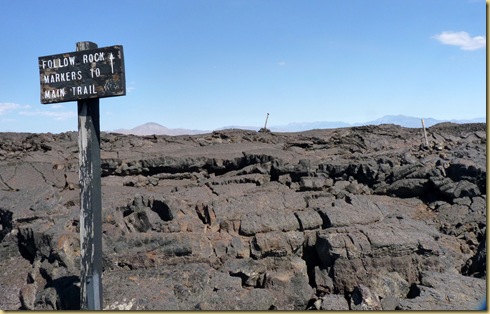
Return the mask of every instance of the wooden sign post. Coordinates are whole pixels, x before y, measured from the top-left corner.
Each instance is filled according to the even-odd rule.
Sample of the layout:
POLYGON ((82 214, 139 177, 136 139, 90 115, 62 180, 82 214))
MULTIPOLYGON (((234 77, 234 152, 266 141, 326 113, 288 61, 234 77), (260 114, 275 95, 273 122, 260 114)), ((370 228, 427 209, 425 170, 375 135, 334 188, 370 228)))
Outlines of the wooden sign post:
POLYGON ((82 310, 101 310, 103 306, 102 279, 102 255, 101 186, 100 139, 100 127, 99 98, 126 95, 123 53, 122 46, 115 46, 97 49, 97 44, 90 42, 77 42, 77 52, 56 55, 39 58, 39 63, 41 86, 41 100, 42 104, 77 100, 78 106, 78 132, 80 199, 81 206, 80 217, 81 266, 80 283, 80 306, 82 310))
MULTIPOLYGON (((89 99, 78 100, 78 129, 79 163, 80 198, 81 204, 80 220, 81 268, 80 285, 81 309, 94 310, 101 310, 102 306, 102 252, 101 209, 101 180, 100 157, 100 137, 99 98, 89 99)), ((77 45, 77 51, 82 51, 90 49, 97 48, 96 44, 89 42, 79 42, 77 45)))

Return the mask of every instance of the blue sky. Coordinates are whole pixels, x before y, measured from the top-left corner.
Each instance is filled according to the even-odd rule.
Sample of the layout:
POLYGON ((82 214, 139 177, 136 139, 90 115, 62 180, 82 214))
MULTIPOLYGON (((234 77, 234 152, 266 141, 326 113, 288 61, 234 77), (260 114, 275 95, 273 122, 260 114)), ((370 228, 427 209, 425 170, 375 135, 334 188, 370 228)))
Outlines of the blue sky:
POLYGON ((76 41, 94 41, 100 46, 124 45, 127 96, 100 99, 101 130, 131 128, 147 122, 156 122, 170 128, 211 130, 226 126, 262 126, 268 112, 270 126, 295 122, 340 121, 351 123, 370 121, 386 115, 403 115, 441 119, 469 119, 486 116, 486 28, 485 0, 163 0, 45 1, 0 0, 0 36, 2 43, 0 54, 0 131, 57 133, 77 129, 77 102, 41 105, 38 57, 75 51, 76 41))

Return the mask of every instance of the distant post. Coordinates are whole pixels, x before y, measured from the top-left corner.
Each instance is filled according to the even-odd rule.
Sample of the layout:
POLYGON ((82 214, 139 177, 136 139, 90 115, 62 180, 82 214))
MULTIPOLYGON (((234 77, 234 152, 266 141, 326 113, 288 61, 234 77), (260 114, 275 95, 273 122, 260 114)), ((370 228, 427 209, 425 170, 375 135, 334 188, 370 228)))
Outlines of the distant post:
POLYGON ((102 220, 100 142, 100 127, 99 98, 105 97, 122 96, 126 94, 123 49, 121 45, 99 48, 96 43, 88 42, 77 42, 75 52, 39 57, 39 63, 41 90, 41 103, 45 104, 72 101, 76 100, 78 108, 79 181, 80 185, 80 201, 81 205, 80 216, 81 268, 80 279, 80 306, 82 310, 101 310, 103 306, 102 275, 102 220))
POLYGON ((270 133, 270 131, 271 130, 267 129, 267 125, 269 114, 268 112, 266 118, 264 126, 264 128, 259 129, 259 131, 257 132, 270 133))
POLYGON ((267 125, 269 114, 268 112, 267 114, 264 127, 265 131, 267 129, 267 125))
POLYGON ((425 140, 426 146, 429 147, 429 144, 427 136, 426 131, 424 120, 423 117, 421 120, 422 124, 423 132, 425 140))

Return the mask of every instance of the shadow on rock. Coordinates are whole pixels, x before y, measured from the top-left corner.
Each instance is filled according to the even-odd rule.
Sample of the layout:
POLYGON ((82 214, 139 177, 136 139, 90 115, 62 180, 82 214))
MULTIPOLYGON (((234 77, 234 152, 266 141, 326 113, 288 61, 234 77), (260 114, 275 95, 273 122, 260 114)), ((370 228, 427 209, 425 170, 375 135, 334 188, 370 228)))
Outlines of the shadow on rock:
POLYGON ((65 276, 51 281, 46 285, 46 289, 50 287, 54 288, 58 296, 56 307, 60 310, 80 310, 80 297, 79 276, 65 276))

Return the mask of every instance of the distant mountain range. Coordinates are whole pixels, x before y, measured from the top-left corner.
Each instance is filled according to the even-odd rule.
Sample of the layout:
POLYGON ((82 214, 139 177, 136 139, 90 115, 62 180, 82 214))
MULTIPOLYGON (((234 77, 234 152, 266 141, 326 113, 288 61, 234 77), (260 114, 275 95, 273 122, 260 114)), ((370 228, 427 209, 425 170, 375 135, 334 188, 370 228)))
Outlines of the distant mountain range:
MULTIPOLYGON (((343 122, 322 122, 300 123, 291 123, 283 126, 271 127, 271 131, 282 132, 295 132, 313 129, 321 129, 336 128, 369 125, 394 124, 410 128, 422 128, 421 118, 399 115, 388 115, 381 118, 363 123, 357 123, 351 124, 343 122)), ((479 118, 468 120, 439 120, 431 118, 423 118, 425 126, 429 127, 436 124, 444 122, 449 122, 461 124, 464 123, 485 123, 487 118, 479 118)))
POLYGON ((179 135, 190 135, 206 133, 211 132, 209 131, 192 130, 179 128, 174 129, 170 129, 157 123, 149 122, 138 126, 131 129, 118 129, 110 132, 125 134, 142 135, 174 135, 172 136, 179 135))
MULTIPOLYGON (((368 125, 393 124, 411 128, 418 128, 422 127, 420 118, 401 115, 388 115, 378 119, 362 123, 351 124, 338 121, 331 122, 331 121, 308 122, 300 123, 290 123, 286 125, 278 126, 272 126, 268 127, 271 131, 278 132, 299 132, 314 129, 324 129, 348 127, 368 125)), ((120 129, 111 131, 115 133, 142 135, 193 135, 213 132, 208 130, 192 130, 179 128, 175 129, 170 129, 154 122, 149 122, 131 129, 120 129)), ((424 118, 424 123, 427 128, 436 124, 444 122, 449 122, 461 124, 464 123, 485 123, 487 118, 478 118, 467 120, 439 120, 431 118, 424 118)), ((258 131, 261 127, 245 126, 226 126, 217 130, 232 129, 241 129, 258 131)))

